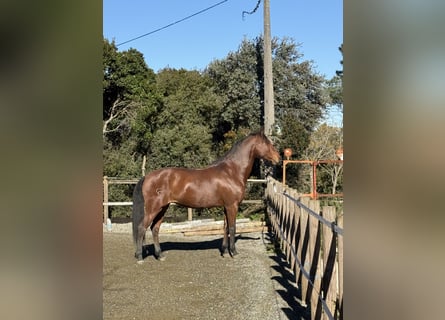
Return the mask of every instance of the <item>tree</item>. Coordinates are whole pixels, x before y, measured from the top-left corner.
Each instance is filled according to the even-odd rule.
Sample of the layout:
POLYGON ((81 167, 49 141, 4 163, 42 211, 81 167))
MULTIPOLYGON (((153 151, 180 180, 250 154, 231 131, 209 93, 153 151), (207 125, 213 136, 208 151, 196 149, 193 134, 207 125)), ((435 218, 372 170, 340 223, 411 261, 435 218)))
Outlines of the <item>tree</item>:
MULTIPOLYGON (((329 100, 327 93, 324 88, 324 78, 316 73, 313 69, 312 61, 304 61, 298 62, 303 58, 302 54, 298 52, 298 45, 286 38, 280 41, 274 39, 275 54, 274 65, 274 72, 278 74, 274 80, 276 115, 277 120, 281 133, 276 141, 281 149, 292 147, 294 158, 301 158, 303 153, 308 146, 309 142, 309 138, 313 130, 322 117, 329 100)), ((289 170, 289 174, 293 174, 298 175, 298 167, 294 167, 289 170)))
POLYGON ((162 97, 162 106, 157 119, 159 127, 171 126, 180 123, 188 122, 192 124, 199 124, 206 125, 211 128, 216 126, 221 110, 221 98, 213 92, 211 80, 197 71, 188 71, 184 69, 173 69, 167 68, 160 71, 157 76, 157 90, 162 97))
MULTIPOLYGON (((104 146, 103 155, 104 163, 103 174, 110 177, 140 177, 142 157, 147 151, 152 132, 150 119, 156 111, 159 102, 159 98, 155 90, 155 74, 146 64, 142 54, 133 48, 119 53, 114 42, 103 38, 103 135, 104 146)), ((116 200, 122 200, 132 192, 132 186, 114 186, 110 190, 110 196, 116 200)), ((120 207, 111 207, 111 215, 122 215, 129 214, 128 208, 120 207)))
POLYGON ((177 166, 194 167, 207 165, 214 160, 212 152, 212 132, 217 123, 221 105, 219 97, 211 90, 211 86, 208 79, 197 71, 188 71, 184 69, 179 70, 167 68, 160 71, 157 76, 157 90, 162 97, 162 104, 155 119, 156 126, 150 151, 150 169, 168 166, 177 166))
MULTIPOLYGON (((310 61, 300 61, 302 54, 298 52, 296 43, 287 38, 282 39, 272 38, 272 49, 276 124, 281 132, 293 133, 288 140, 298 140, 302 136, 301 142, 308 140, 303 136, 308 136, 320 119, 329 100, 328 94, 323 86, 325 79, 314 71, 310 61), (298 123, 296 132, 286 128, 288 126, 296 129, 294 123, 298 123)), ((263 64, 263 40, 260 36, 252 40, 244 39, 237 51, 231 53, 224 59, 212 61, 204 72, 214 81, 214 91, 221 96, 223 106, 221 116, 218 125, 221 129, 218 136, 218 140, 224 140, 224 134, 230 131, 237 132, 244 129, 255 130, 261 126, 263 114, 264 93, 263 88, 264 79, 263 64)), ((275 141, 281 146, 288 142, 283 139, 278 134, 275 141)), ((299 146, 303 151, 308 142, 299 146)))
POLYGON ((156 95, 154 91, 155 81, 155 75, 153 70, 149 69, 145 62, 142 54, 133 48, 119 53, 113 40, 111 44, 107 39, 103 39, 103 137, 111 139, 115 143, 119 144, 121 140, 119 135, 128 132, 137 113, 141 113, 142 110, 148 112, 153 110, 156 103, 156 95))
MULTIPOLYGON (((343 74, 343 70, 337 70, 335 76, 327 82, 328 87, 329 95, 331 99, 331 103, 341 108, 342 110, 343 106, 343 92, 342 88, 343 74)), ((343 45, 342 45, 338 48, 342 55, 343 53, 343 45)), ((343 67, 343 60, 341 60, 340 63, 343 67)))
POLYGON ((303 55, 297 51, 298 46, 288 38, 281 39, 283 40, 274 39, 274 60, 273 64, 274 70, 274 88, 276 99, 275 105, 277 117, 282 128, 285 119, 290 118, 302 124, 307 133, 310 133, 322 117, 325 109, 329 101, 329 98, 324 86, 325 79, 314 71, 312 62, 307 60, 299 62, 303 55))
POLYGON ((244 39, 239 48, 236 52, 230 52, 226 58, 211 62, 205 70, 206 75, 213 81, 213 89, 221 98, 222 108, 219 120, 217 125, 220 129, 218 133, 218 140, 223 140, 224 134, 230 131, 236 131, 248 128, 254 130, 259 128, 261 121, 262 109, 262 88, 260 85, 259 73, 262 69, 261 63, 255 43, 244 39))

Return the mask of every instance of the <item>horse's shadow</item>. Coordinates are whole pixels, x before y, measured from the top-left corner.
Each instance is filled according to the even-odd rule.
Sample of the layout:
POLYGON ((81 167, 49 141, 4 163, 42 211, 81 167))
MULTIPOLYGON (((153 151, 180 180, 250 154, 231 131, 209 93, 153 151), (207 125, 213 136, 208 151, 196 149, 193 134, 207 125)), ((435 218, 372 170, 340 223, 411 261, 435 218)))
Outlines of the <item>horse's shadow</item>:
MULTIPOLYGON (((222 246, 222 237, 216 239, 203 241, 191 242, 169 241, 160 243, 162 251, 184 251, 207 250, 218 250, 222 254, 221 248, 222 246)), ((154 256, 154 245, 151 243, 143 246, 143 258, 154 256)), ((258 240, 261 238, 255 237, 245 236, 240 234, 235 237, 235 243, 240 240, 258 240)))

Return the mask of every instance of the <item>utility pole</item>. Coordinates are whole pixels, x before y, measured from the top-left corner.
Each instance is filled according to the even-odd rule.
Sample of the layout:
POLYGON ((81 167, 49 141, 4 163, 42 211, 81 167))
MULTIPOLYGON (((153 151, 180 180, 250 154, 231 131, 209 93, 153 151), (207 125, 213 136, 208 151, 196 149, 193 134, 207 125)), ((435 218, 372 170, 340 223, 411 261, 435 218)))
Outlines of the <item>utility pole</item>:
POLYGON ((275 120, 274 117, 274 97, 273 86, 272 63, 271 36, 270 19, 270 0, 264 0, 264 36, 263 38, 264 44, 263 48, 264 52, 264 126, 265 134, 269 137, 271 137, 275 120))

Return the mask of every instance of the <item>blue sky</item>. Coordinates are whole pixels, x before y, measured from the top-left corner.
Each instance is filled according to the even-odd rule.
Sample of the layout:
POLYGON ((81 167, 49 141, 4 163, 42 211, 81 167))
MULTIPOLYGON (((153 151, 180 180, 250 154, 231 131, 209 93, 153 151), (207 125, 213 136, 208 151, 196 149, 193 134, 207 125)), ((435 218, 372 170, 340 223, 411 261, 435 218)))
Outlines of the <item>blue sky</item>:
MULTIPOLYGON (((250 11, 257 5, 257 0, 229 0, 203 13, 155 33, 120 46, 118 50, 125 50, 131 47, 143 53, 148 66, 156 72, 165 67, 203 70, 212 60, 225 58, 232 51, 236 51, 244 38, 251 39, 263 34, 263 0, 255 14, 242 16, 242 11, 250 11)), ((301 44, 300 51, 303 55, 303 60, 312 60, 316 71, 330 79, 341 68, 340 61, 342 57, 338 49, 343 40, 343 3, 339 0, 270 0, 271 14, 271 35, 279 38, 288 37, 301 44)), ((113 40, 118 44, 165 26, 220 2, 221 0, 184 1, 180 0, 120 0, 103 0, 103 34, 106 39, 113 40)))

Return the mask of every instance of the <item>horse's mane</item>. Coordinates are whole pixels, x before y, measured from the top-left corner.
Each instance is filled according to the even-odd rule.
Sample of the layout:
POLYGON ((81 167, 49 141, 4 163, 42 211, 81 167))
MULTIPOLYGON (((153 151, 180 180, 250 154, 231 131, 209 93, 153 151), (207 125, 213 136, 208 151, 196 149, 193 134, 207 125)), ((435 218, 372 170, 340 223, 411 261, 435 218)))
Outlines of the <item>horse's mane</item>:
POLYGON ((235 157, 240 153, 238 152, 240 148, 244 143, 247 140, 251 137, 256 136, 261 136, 261 132, 254 132, 256 133, 252 133, 240 140, 235 143, 230 150, 226 152, 223 156, 214 161, 211 165, 216 165, 221 163, 229 159, 237 158, 235 157))

